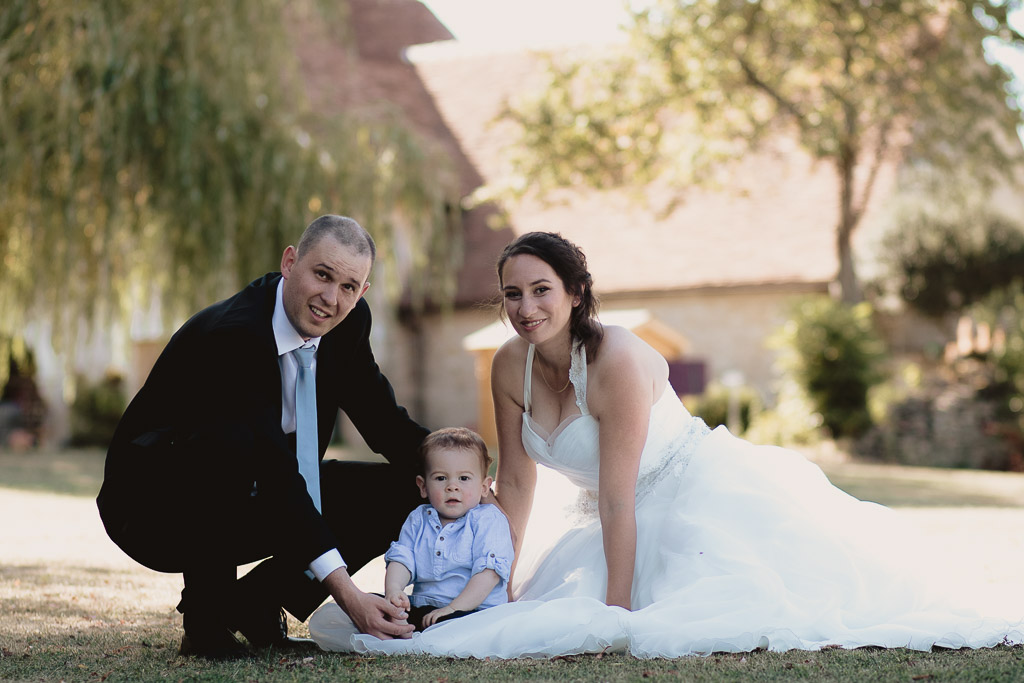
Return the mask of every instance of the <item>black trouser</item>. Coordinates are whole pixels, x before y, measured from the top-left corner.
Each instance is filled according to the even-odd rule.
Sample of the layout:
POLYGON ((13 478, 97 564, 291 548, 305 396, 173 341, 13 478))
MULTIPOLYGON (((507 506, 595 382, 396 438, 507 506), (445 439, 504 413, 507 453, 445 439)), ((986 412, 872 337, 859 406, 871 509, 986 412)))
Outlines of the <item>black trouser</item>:
MULTIPOLYGON (((393 541, 397 540, 401 526, 414 508, 422 503, 416 483, 406 474, 402 475, 389 465, 374 463, 355 463, 327 460, 321 464, 321 488, 323 503, 323 515, 338 541, 339 549, 350 574, 385 552, 393 541)), ((272 556, 257 565, 239 581, 237 594, 240 599, 284 607, 300 621, 304 621, 328 595, 321 583, 308 577, 304 565, 297 565, 286 558, 272 556)), ((193 570, 184 573, 186 590, 195 581, 193 570)), ((256 552, 260 558, 269 554, 256 552)), ((255 548, 267 548, 256 543, 255 548)), ((241 561, 245 563, 259 557, 241 561)))
MULTIPOLYGON (((198 562, 184 570, 185 589, 180 609, 226 614, 236 611, 236 606, 277 608, 282 607, 303 622, 328 596, 320 582, 305 575, 306 566, 289 557, 274 553, 281 547, 274 537, 286 531, 288 520, 277 519, 271 505, 257 494, 240 503, 236 512, 219 515, 220 523, 214 522, 197 535, 195 546, 208 551, 200 554, 198 562), (236 566, 267 558, 239 580, 235 582, 236 566)), ((341 554, 351 574, 387 550, 391 542, 397 539, 402 525, 410 511, 422 502, 414 480, 404 470, 400 471, 388 464, 324 460, 321 466, 322 515, 338 541, 341 554)))
MULTIPOLYGON (((327 595, 319 583, 306 577, 309 534, 296 533, 301 522, 290 518, 274 490, 282 477, 295 475, 277 459, 292 443, 262 443, 245 423, 227 423, 185 436, 175 435, 168 429, 146 433, 127 443, 116 439, 108 453, 104 483, 97 501, 108 535, 132 558, 153 570, 184 573, 187 590, 181 608, 209 616, 233 613, 237 607, 258 604, 289 609, 296 618, 305 619, 327 595), (260 565, 235 586, 236 567, 270 557, 260 565)), ((333 533, 351 574, 384 551, 397 536, 408 513, 421 502, 413 472, 387 464, 326 460, 321 463, 322 516, 333 533)))

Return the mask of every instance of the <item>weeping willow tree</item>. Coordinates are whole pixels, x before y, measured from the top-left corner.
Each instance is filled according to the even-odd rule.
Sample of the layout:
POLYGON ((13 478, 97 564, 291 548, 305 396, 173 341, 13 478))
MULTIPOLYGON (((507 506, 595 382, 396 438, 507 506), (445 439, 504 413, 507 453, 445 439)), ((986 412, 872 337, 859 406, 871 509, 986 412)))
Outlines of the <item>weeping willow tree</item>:
POLYGON ((80 332, 127 325, 131 312, 159 302, 167 320, 179 319, 277 265, 282 247, 295 241, 303 226, 320 213, 343 213, 355 217, 373 233, 386 260, 398 233, 408 243, 413 280, 451 287, 436 277, 459 253, 450 245, 458 227, 444 207, 454 205, 437 163, 401 124, 353 111, 313 112, 304 103, 296 65, 282 18, 287 9, 315 12, 337 32, 345 29, 344 3, 276 0, 4 0, 0 16, 0 334, 17 334, 27 322, 48 315, 53 325, 55 347, 70 355, 80 332))

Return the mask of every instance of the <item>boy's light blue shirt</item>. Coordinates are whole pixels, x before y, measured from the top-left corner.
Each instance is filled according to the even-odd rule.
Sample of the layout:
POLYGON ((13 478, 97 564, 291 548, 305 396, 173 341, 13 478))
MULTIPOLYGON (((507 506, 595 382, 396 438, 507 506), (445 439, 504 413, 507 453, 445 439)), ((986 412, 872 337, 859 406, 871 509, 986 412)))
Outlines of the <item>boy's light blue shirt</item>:
POLYGON ((514 555, 509 524, 504 514, 492 504, 481 504, 468 511, 463 517, 443 526, 436 511, 430 504, 424 504, 412 511, 404 523, 398 540, 392 543, 384 558, 388 562, 398 562, 407 567, 412 575, 413 591, 410 600, 412 606, 446 606, 464 589, 471 576, 490 568, 498 574, 500 581, 478 608, 490 607, 507 602, 507 585, 514 555))

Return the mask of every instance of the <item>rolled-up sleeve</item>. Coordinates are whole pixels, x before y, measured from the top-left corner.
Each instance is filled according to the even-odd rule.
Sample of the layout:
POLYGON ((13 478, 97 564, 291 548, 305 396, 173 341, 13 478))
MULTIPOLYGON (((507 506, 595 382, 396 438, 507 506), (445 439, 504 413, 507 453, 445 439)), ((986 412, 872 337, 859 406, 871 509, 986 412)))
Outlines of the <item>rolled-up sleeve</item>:
POLYGON ((406 567, 411 572, 411 580, 415 581, 417 577, 415 554, 416 543, 423 525, 421 508, 417 508, 410 513, 403 525, 398 540, 392 542, 384 557, 386 563, 398 562, 406 567))
POLYGON ((474 560, 471 572, 474 575, 486 569, 494 570, 501 579, 503 584, 509 580, 514 554, 510 528, 506 516, 495 505, 485 504, 474 509, 471 521, 474 527, 474 535, 473 552, 474 560))

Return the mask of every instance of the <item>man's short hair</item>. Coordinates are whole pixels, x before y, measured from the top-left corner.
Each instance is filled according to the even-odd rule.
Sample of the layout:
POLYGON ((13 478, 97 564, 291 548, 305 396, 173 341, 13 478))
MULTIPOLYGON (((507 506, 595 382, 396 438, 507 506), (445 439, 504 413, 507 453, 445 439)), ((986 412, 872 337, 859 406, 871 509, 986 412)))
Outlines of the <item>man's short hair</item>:
POLYGON ((341 244, 356 251, 360 255, 369 254, 372 264, 375 260, 376 254, 376 246, 368 232, 353 219, 348 217, 328 214, 315 219, 303 232, 297 247, 297 258, 301 259, 306 252, 314 247, 325 237, 331 237, 341 244))
POLYGON ((484 477, 488 476, 489 469, 493 459, 488 452, 487 446, 481 436, 471 429, 460 427, 452 427, 437 430, 428 435, 421 444, 419 451, 419 462, 421 474, 426 475, 427 457, 432 450, 439 449, 461 449, 476 452, 480 457, 484 477))

